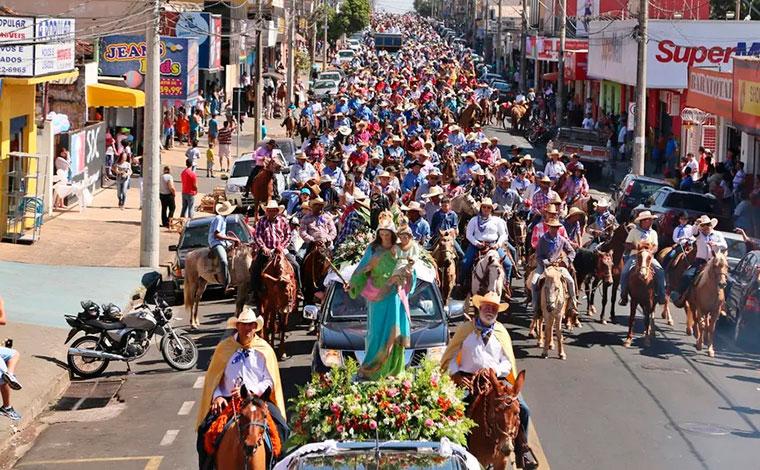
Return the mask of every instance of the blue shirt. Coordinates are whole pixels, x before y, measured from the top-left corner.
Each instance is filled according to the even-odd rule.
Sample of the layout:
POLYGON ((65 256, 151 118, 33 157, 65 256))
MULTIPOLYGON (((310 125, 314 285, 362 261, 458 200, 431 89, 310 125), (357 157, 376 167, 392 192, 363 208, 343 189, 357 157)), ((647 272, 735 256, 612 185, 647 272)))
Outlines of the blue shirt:
POLYGON ((410 171, 405 176, 402 183, 401 188, 403 193, 409 192, 420 185, 425 181, 421 174, 415 174, 410 171))
POLYGON ((345 176, 342 170, 338 165, 334 170, 329 167, 325 167, 323 170, 323 174, 331 177, 333 181, 333 187, 343 188, 345 184, 345 176))
POLYGON ((452 144, 453 146, 458 147, 463 146, 466 142, 464 135, 458 132, 459 133, 451 134, 448 137, 448 142, 452 144))
POLYGON ((481 168, 479 164, 475 162, 470 163, 465 161, 459 167, 457 171, 457 177, 459 180, 460 184, 464 184, 472 180, 472 176, 470 172, 473 171, 480 170, 481 168))
POLYGON ((432 219, 431 228, 431 232, 438 234, 441 230, 458 229, 458 216, 454 211, 444 212, 440 210, 435 213, 432 219))
POLYGON ((689 191, 692 189, 694 181, 690 174, 688 175, 683 178, 679 186, 679 189, 683 191, 689 191))
POLYGON ((415 239, 420 245, 425 246, 430 237, 431 229, 430 231, 430 226, 426 220, 422 216, 418 220, 414 221, 409 220, 409 226, 412 231, 413 235, 415 239))
POLYGON ((224 241, 217 238, 216 235, 217 232, 221 234, 226 235, 227 231, 226 225, 226 221, 225 217, 217 214, 212 220, 209 227, 208 240, 208 244, 210 248, 212 248, 218 245, 226 246, 224 241))
POLYGON ((216 137, 218 134, 218 122, 214 119, 210 119, 208 125, 208 130, 209 136, 216 137))

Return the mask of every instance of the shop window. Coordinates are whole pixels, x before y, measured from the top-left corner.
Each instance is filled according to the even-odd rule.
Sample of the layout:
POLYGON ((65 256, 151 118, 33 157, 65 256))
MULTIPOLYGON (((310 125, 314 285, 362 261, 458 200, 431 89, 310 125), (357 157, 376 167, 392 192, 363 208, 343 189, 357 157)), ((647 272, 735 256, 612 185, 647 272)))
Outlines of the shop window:
POLYGON ((10 152, 24 152, 26 149, 24 145, 24 136, 27 123, 27 115, 10 119, 10 152))

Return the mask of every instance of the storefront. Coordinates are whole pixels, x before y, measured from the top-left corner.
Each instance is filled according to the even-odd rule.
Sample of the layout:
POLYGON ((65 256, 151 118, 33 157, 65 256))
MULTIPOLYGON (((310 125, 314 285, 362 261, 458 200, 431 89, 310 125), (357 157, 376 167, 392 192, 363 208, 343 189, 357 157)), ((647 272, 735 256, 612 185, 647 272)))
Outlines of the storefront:
POLYGON ((747 174, 760 174, 760 58, 756 57, 734 58, 733 81, 733 124, 742 131, 740 159, 745 163, 745 170, 747 174))
MULTIPOLYGON (((533 86, 537 91, 544 88, 547 82, 556 81, 558 69, 560 43, 558 38, 538 36, 526 36, 526 57, 530 60, 534 61, 534 79, 533 86)), ((581 54, 588 51, 588 40, 582 39, 567 39, 565 43, 565 61, 574 53, 581 54)), ((570 81, 579 80, 575 77, 577 69, 579 74, 583 67, 582 57, 577 60, 574 56, 570 60, 578 66, 571 66, 571 73, 574 78, 565 77, 565 81, 570 81)), ((566 63, 565 69, 567 72, 568 68, 566 63)))
POLYGON ((223 86, 222 61, 222 16, 205 12, 165 12, 164 15, 167 19, 162 35, 196 39, 198 46, 199 89, 207 97, 214 87, 219 88, 223 86))
POLYGON ((725 160, 725 149, 732 148, 732 143, 738 150, 740 144, 733 135, 735 131, 732 126, 732 105, 733 87, 732 74, 727 72, 719 72, 702 68, 690 68, 689 73, 688 91, 686 95, 686 106, 681 113, 683 121, 682 142, 686 152, 696 153, 701 146, 711 150, 716 157, 717 161, 725 160))

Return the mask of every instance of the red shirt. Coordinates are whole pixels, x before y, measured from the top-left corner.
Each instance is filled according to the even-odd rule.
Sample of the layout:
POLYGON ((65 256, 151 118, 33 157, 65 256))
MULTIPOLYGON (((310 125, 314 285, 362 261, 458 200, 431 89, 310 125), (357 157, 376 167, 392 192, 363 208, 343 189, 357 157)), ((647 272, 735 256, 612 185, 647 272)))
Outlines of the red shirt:
POLYGON ((193 172, 191 168, 186 168, 181 174, 182 194, 195 195, 197 194, 197 175, 193 172))

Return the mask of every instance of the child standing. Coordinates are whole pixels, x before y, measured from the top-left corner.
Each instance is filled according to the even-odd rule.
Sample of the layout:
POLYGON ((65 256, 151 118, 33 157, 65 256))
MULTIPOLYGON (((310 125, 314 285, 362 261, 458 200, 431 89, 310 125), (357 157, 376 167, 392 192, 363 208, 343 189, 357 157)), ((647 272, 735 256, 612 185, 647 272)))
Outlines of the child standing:
POLYGON ((209 147, 206 153, 207 163, 207 177, 214 178, 213 168, 214 164, 215 154, 214 149, 213 151, 214 143, 209 141, 209 147))

